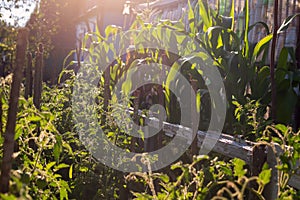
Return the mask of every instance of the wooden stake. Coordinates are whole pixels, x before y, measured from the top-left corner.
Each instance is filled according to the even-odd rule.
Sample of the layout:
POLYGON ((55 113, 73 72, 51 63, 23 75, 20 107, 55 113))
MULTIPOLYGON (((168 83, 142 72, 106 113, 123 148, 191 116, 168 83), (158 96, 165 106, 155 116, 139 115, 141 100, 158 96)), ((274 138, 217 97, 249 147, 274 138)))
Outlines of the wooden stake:
POLYGON ((5 130, 3 149, 3 156, 1 168, 0 183, 0 193, 8 193, 9 189, 10 172, 12 167, 12 162, 13 158, 12 157, 14 149, 14 142, 15 132, 16 120, 18 108, 18 102, 20 91, 20 87, 22 79, 23 71, 23 67, 25 62, 25 58, 28 41, 28 28, 23 28, 18 31, 16 54, 16 65, 14 69, 13 76, 12 85, 10 93, 9 106, 7 122, 6 131, 5 130))
POLYGON ((272 120, 275 121, 276 121, 276 92, 275 73, 275 62, 276 44, 277 39, 278 21, 278 0, 274 0, 274 21, 273 36, 271 50, 270 67, 271 85, 271 99, 272 107, 271 112, 272 120))
MULTIPOLYGON (((191 97, 191 129, 193 132, 193 134, 196 134, 198 129, 198 123, 194 120, 196 119, 195 112, 196 108, 192 105, 195 105, 196 100, 192 98, 191 97)), ((192 142, 191 147, 191 151, 192 155, 197 155, 199 153, 198 144, 197 145, 198 140, 197 135, 196 136, 192 142)), ((193 80, 191 76, 190 81, 193 91, 191 91, 197 93, 197 80, 194 79, 193 80)), ((192 93, 191 96, 192 97, 192 93)))
POLYGON ((110 65, 104 72, 104 101, 103 108, 105 112, 105 116, 104 114, 102 118, 102 122, 106 123, 107 116, 106 118, 106 116, 108 109, 109 102, 111 93, 110 88, 110 65))
MULTIPOLYGON (((267 146, 267 150, 266 155, 267 155, 267 159, 266 161, 269 167, 270 168, 272 169, 271 173, 271 177, 270 181, 266 186, 264 190, 263 195, 265 198, 266 199, 277 199, 279 194, 279 172, 277 168, 278 164, 276 154, 276 148, 271 146, 267 146)), ((280 149, 280 146, 279 147, 280 149)))
MULTIPOLYGON (((139 106, 140 90, 136 90, 134 93, 134 100, 133 104, 134 102, 133 109, 134 107, 133 119, 135 124, 138 125, 139 123, 139 121, 138 110, 139 106)), ((138 139, 136 137, 132 136, 131 141, 130 147, 132 152, 134 152, 136 149, 135 145, 138 141, 138 139)))
POLYGON ((35 68, 34 85, 34 97, 33 101, 36 108, 39 109, 40 109, 40 104, 42 89, 42 84, 43 76, 42 78, 43 58, 43 45, 41 44, 39 44, 38 49, 36 53, 35 68))
POLYGON ((3 114, 2 107, 2 101, 3 93, 1 89, 0 92, 0 134, 2 137, 3 131, 3 127, 2 118, 3 114))
POLYGON ((27 99, 32 96, 32 55, 29 51, 27 54, 27 60, 26 73, 26 77, 25 84, 26 82, 25 93, 25 98, 27 99))

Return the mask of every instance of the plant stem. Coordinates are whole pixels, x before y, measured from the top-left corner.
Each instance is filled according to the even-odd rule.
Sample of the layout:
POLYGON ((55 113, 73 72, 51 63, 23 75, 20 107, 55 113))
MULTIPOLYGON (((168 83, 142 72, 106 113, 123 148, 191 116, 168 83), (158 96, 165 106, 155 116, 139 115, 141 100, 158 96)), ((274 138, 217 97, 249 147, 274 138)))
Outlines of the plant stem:
POLYGON ((276 92, 275 73, 275 61, 276 43, 277 39, 278 21, 278 0, 274 0, 274 21, 273 36, 271 50, 270 66, 271 84, 271 99, 272 107, 271 112, 272 120, 275 121, 276 121, 276 92))

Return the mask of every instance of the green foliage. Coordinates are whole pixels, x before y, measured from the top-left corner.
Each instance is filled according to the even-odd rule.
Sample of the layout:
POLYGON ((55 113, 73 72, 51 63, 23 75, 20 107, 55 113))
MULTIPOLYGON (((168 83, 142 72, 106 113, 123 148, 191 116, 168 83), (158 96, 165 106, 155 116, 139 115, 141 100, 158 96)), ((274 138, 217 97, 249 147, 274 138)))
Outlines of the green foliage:
MULTIPOLYGON (((55 159, 57 153, 58 158, 64 151, 64 156, 67 156, 72 153, 64 147, 66 142, 61 140, 60 135, 55 126, 54 121, 54 115, 48 110, 44 108, 39 112, 33 105, 32 99, 26 101, 22 96, 19 101, 19 110, 15 136, 16 144, 12 174, 12 181, 10 189, 11 198, 13 196, 29 199, 68 199, 68 193, 71 191, 67 182, 61 175, 61 170, 70 167, 59 159, 55 159), (59 146, 60 152, 55 152, 55 146, 59 146)), ((7 115, 8 104, 8 95, 10 87, 9 82, 9 77, 1 81, 3 98, 2 100, 3 106, 3 118, 5 119, 7 115)), ((1 150, 3 143, 3 139, 1 136, 1 150)), ((5 127, 6 121, 2 119, 5 127)))
POLYGON ((300 194, 297 190, 290 186, 288 184, 292 176, 296 174, 299 175, 300 171, 299 163, 300 155, 300 129, 298 132, 294 132, 293 129, 282 124, 275 124, 277 125, 267 126, 263 133, 261 140, 266 141, 273 146, 272 148, 277 148, 278 146, 283 150, 278 152, 279 156, 277 163, 278 163, 277 168, 281 173, 279 177, 279 192, 278 199, 299 199, 300 194))
POLYGON ((251 192, 252 194, 260 199, 263 198, 262 193, 265 185, 269 183, 271 175, 271 170, 266 168, 262 170, 258 177, 247 177, 247 171, 245 168, 245 162, 236 158, 228 162, 221 161, 216 158, 210 160, 208 156, 195 156, 192 164, 179 162, 171 166, 170 169, 166 169, 165 172, 152 173, 150 168, 148 173, 132 173, 127 176, 127 181, 142 181, 144 184, 145 192, 138 192, 132 191, 135 198, 140 200, 145 199, 212 199, 233 198, 242 199, 251 192), (252 188, 253 183, 259 184, 257 188, 252 188))
POLYGON ((32 13, 29 20, 26 25, 26 27, 28 27, 30 31, 29 38, 29 49, 31 52, 35 52, 39 43, 42 43, 44 48, 45 57, 48 57, 50 52, 53 48, 53 44, 52 43, 53 37, 56 33, 59 26, 58 24, 59 18, 58 19, 59 14, 58 10, 59 6, 63 5, 54 0, 41 0, 43 1, 39 1, 35 8, 34 12, 32 13), (51 11, 51 15, 49 14, 51 11))
MULTIPOLYGON (((292 174, 298 173, 298 163, 300 156, 299 133, 294 133, 292 129, 280 124, 270 126, 267 115, 270 102, 269 67, 267 61, 268 49, 272 37, 266 24, 259 22, 250 26, 248 2, 246 0, 244 31, 241 35, 234 28, 233 2, 228 16, 222 16, 220 10, 213 10, 209 8, 206 1, 199 0, 197 5, 190 4, 187 12, 188 28, 180 21, 161 20, 156 24, 146 24, 140 18, 134 23, 140 28, 134 31, 132 39, 139 48, 137 54, 145 56, 140 59, 135 59, 129 64, 121 58, 120 52, 127 52, 127 46, 119 45, 129 41, 129 37, 119 38, 117 33, 122 33, 121 27, 109 26, 105 29, 105 36, 100 35, 99 31, 87 34, 83 42, 82 50, 88 63, 82 63, 82 71, 75 76, 73 70, 64 70, 59 79, 60 85, 49 87, 45 85, 43 89, 41 111, 37 110, 33 105, 31 97, 26 101, 22 95, 19 101, 19 110, 16 131, 16 146, 9 194, 0 194, 2 199, 117 199, 128 186, 136 199, 218 199, 231 198, 241 199, 250 194, 263 200, 262 192, 271 179, 271 170, 265 165, 258 176, 251 176, 244 161, 236 158, 228 161, 206 156, 197 156, 191 162, 183 161, 185 156, 177 163, 159 172, 151 172, 149 158, 142 156, 141 161, 148 169, 148 173, 138 173, 124 174, 98 163, 80 141, 76 128, 86 125, 74 122, 72 106, 84 117, 89 119, 91 111, 96 111, 95 117, 99 121, 94 125, 101 127, 111 142, 129 151, 131 139, 126 133, 130 128, 128 124, 128 117, 124 112, 132 103, 129 91, 135 88, 130 78, 136 75, 137 71, 136 67, 144 63, 157 62, 162 69, 162 52, 173 64, 166 70, 164 86, 167 113, 169 122, 178 123, 178 103, 170 89, 174 84, 177 89, 183 85, 177 78, 177 72, 182 73, 186 79, 195 79, 199 89, 196 94, 197 110, 201 117, 202 122, 209 123, 210 115, 206 107, 210 107, 210 98, 206 84, 207 80, 201 67, 207 66, 217 68, 220 72, 226 88, 228 107, 228 114, 224 128, 226 132, 243 135, 247 139, 255 141, 265 140, 278 143, 283 150, 278 162, 278 168, 281 173, 279 199, 299 199, 299 192, 287 185, 292 174), (113 89, 119 80, 125 79, 120 86, 126 93, 120 94, 123 104, 118 104, 117 95, 113 95, 106 111, 104 107, 104 89, 103 67, 107 65, 111 65, 110 82, 109 89, 113 89), (84 107, 84 103, 76 105, 72 105, 73 88, 81 85, 74 85, 74 79, 80 77, 86 78, 79 84, 88 85, 99 81, 98 86, 95 90, 84 90, 78 97, 85 101, 84 95, 92 97, 97 103, 95 107, 84 107), (249 44, 248 33, 256 24, 262 24, 266 30, 267 35, 256 44, 249 44), (158 47, 163 47, 164 51, 142 48, 150 42, 158 47), (199 47, 186 39, 191 38, 199 42, 199 47), (133 186, 142 186, 142 189, 132 190, 133 186), (112 118, 123 122, 118 125, 112 118), (128 176, 125 184, 124 175, 128 176), (172 53, 170 49, 177 51, 172 53), (105 113, 106 119, 102 119, 105 113), (110 63, 111 59, 116 62, 110 63), (213 59, 213 63, 208 60, 213 59)), ((290 48, 283 48, 279 56, 276 72, 276 80, 279 105, 277 109, 280 123, 291 124, 291 114, 295 106, 299 101, 295 89, 300 84, 300 72, 295 66, 295 52, 290 48)), ((11 75, 1 80, 0 92, 3 111, 2 121, 5 129, 7 114, 11 75)), ((13 29, 6 30, 1 28, 1 50, 14 50, 14 40, 6 36, 14 32, 13 29)), ((280 28, 280 32, 285 31, 296 15, 288 17, 280 28)), ((39 23, 31 22, 34 34, 39 35, 39 23)), ((0 135, 0 159, 2 155, 3 136, 0 135)), ((54 16, 49 26, 56 28, 56 17, 54 16)), ((43 43, 52 44, 45 38, 39 38, 43 43)), ((91 134, 89 129, 83 130, 83 134, 91 134)), ((207 124, 201 124, 199 128, 204 129, 207 124)), ((155 76, 152 80, 158 80, 161 76, 155 76)), ((45 13, 36 17, 43 19, 45 13)), ((43 26, 41 32, 48 28, 43 26)), ((221 12, 226 15, 227 11, 221 12)), ((184 92, 185 88, 179 90, 184 92)))
POLYGON ((0 20, 0 52, 2 53, 0 61, 0 65, 2 69, 0 69, 0 73, 2 77, 3 76, 2 73, 7 75, 8 73, 12 71, 12 64, 14 57, 14 52, 16 45, 16 40, 17 32, 15 27, 8 25, 4 21, 0 20))
POLYGON ((235 134, 242 135, 246 139, 251 140, 255 140, 261 137, 262 136, 261 134, 264 129, 267 125, 271 123, 271 121, 269 120, 265 120, 265 113, 267 113, 266 108, 258 101, 247 99, 247 104, 246 102, 243 106, 235 100, 232 101, 232 105, 236 106, 234 113, 235 117, 236 117, 237 121, 233 126, 236 130, 235 134))

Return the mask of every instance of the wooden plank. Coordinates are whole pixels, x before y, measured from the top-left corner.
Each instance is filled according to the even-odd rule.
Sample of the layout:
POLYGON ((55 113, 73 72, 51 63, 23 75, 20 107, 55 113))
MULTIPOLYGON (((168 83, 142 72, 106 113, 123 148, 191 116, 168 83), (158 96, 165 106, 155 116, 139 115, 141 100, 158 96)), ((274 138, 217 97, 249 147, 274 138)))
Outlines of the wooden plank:
MULTIPOLYGON (((228 157, 233 158, 237 157, 243 160, 248 164, 252 164, 252 147, 254 143, 243 141, 237 139, 232 136, 224 134, 221 134, 219 138, 215 136, 217 134, 213 134, 210 135, 202 131, 198 131, 197 134, 198 141, 197 143, 199 148, 201 148, 203 142, 206 137, 217 141, 215 145, 212 150, 217 153, 219 153, 228 157)), ((176 134, 184 139, 191 140, 192 131, 191 128, 186 127, 179 125, 172 124, 167 122, 163 122, 163 130, 165 131, 165 135, 172 137, 176 134)), ((155 127, 159 127, 159 119, 152 117, 146 118, 146 123, 151 126, 155 127)))
MULTIPOLYGON (((218 140, 212 150, 213 151, 222 155, 226 156, 230 158, 239 158, 245 161, 248 165, 252 166, 253 162, 253 152, 254 146, 258 144, 250 141, 245 141, 234 137, 230 135, 224 134, 222 133, 219 138, 214 138, 213 136, 209 136, 207 132, 199 131, 197 133, 198 143, 198 147, 201 148, 203 142, 205 137, 210 137, 213 139, 218 140)), ((167 122, 163 122, 163 130, 166 136, 173 137, 177 134, 184 139, 191 140, 192 131, 190 128, 179 125, 172 124, 167 122)), ((288 183, 291 186, 297 189, 300 189, 300 175, 293 174, 288 183)), ((148 125, 158 128, 159 126, 159 120, 154 117, 149 117, 145 119, 148 125)), ((276 150, 279 152, 280 145, 275 145, 276 150)), ((273 166, 274 169, 274 165, 273 166)))
POLYGON ((300 190, 300 176, 295 174, 296 175, 292 175, 288 182, 288 186, 289 185, 299 190, 300 190))
MULTIPOLYGON (((197 135, 198 140, 197 144, 200 149, 205 138, 210 138, 217 141, 212 150, 212 151, 231 158, 239 158, 243 160, 252 168, 253 166, 254 148, 259 144, 257 143, 243 140, 232 136, 227 134, 222 134, 218 137, 213 133, 209 133, 202 131, 198 130, 197 135)), ((176 134, 183 139, 187 140, 191 143, 192 137, 192 132, 191 128, 185 127, 181 125, 172 124, 167 122, 163 122, 162 130, 164 131, 166 136, 170 137, 174 137, 176 134)), ((157 128, 159 127, 159 119, 152 117, 148 117, 142 114, 142 111, 139 110, 139 116, 145 119, 147 125, 157 128)), ((294 173, 291 177, 288 183, 291 186, 297 189, 300 189, 300 175, 294 173)), ((274 144, 276 151, 276 156, 281 155, 282 151, 281 147, 277 144, 274 144)), ((270 160, 266 160, 271 164, 273 169, 277 168, 275 163, 274 165, 274 158, 270 160)), ((131 108, 126 111, 132 114, 134 110, 131 108)), ((292 150, 291 146, 285 148, 292 150)), ((277 183, 276 179, 274 182, 277 183)), ((268 151, 265 152, 268 153, 268 151)))

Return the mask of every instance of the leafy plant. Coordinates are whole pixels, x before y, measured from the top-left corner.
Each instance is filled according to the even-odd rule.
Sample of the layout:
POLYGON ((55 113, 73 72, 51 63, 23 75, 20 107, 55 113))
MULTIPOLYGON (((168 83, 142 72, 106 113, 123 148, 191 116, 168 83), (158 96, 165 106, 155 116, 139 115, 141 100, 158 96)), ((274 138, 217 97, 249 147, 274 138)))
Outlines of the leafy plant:
MULTIPOLYGON (((231 198, 244 199, 246 194, 252 193, 259 198, 263 199, 262 193, 265 186, 270 180, 271 174, 271 170, 265 167, 259 175, 258 177, 247 177, 246 175, 245 162, 239 159, 234 159, 229 162, 219 161, 217 158, 209 160, 209 156, 195 156, 193 162, 185 164, 181 162, 172 165, 165 173, 161 172, 153 173, 150 168, 147 173, 134 172, 127 176, 128 181, 140 182, 141 180, 144 184, 145 190, 144 192, 132 192, 136 199, 218 199, 231 198), (256 189, 252 187, 254 181, 258 186, 256 189)), ((142 157, 141 161, 147 166, 147 158, 142 157)))

